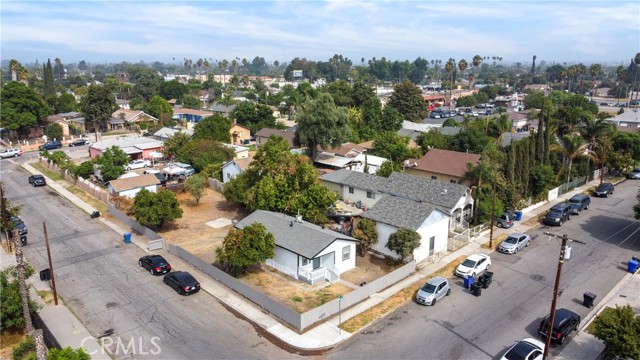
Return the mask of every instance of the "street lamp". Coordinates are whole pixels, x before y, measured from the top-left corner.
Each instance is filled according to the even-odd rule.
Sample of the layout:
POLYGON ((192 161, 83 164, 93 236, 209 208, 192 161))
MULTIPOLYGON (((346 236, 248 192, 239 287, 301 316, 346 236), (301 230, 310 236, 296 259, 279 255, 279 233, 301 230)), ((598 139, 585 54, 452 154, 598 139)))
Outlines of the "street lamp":
POLYGON ((559 288, 560 279, 563 262, 570 257, 570 247, 568 247, 568 242, 570 241, 582 244, 586 244, 585 242, 574 239, 570 239, 565 233, 561 236, 548 232, 544 232, 544 234, 557 239, 560 238, 562 242, 558 265, 557 270, 554 287, 549 320, 543 356, 543 360, 547 359, 549 349, 551 345, 553 326, 555 319, 556 304, 559 288))

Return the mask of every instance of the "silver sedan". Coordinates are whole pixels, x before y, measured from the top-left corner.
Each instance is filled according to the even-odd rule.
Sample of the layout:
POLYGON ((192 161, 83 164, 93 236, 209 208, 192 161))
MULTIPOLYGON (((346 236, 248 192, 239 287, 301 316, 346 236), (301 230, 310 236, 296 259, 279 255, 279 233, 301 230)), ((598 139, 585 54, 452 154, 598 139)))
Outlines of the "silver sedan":
POLYGON ((520 250, 524 248, 529 246, 531 239, 530 235, 519 233, 512 233, 509 237, 502 242, 498 248, 499 252, 510 254, 516 254, 520 250))

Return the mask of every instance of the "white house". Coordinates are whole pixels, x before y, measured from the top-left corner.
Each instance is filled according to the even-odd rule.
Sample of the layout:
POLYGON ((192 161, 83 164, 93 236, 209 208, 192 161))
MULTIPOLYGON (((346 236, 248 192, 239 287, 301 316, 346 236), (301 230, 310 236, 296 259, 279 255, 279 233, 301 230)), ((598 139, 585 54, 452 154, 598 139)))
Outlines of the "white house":
POLYGON ((325 174, 319 177, 322 184, 330 190, 338 194, 339 198, 348 203, 355 203, 360 202, 361 206, 367 208, 371 207, 384 195, 378 191, 382 188, 387 180, 386 178, 345 169, 335 171, 325 174))
POLYGON ((153 174, 146 174, 144 175, 113 180, 109 181, 107 188, 109 194, 113 196, 123 196, 131 198, 134 198, 140 190, 144 189, 155 193, 160 183, 157 177, 153 174))
POLYGON ((414 259, 419 262, 436 253, 447 251, 449 215, 436 207, 419 202, 396 196, 385 196, 377 202, 375 206, 362 214, 362 217, 375 221, 378 235, 378 243, 371 247, 376 251, 395 258, 399 258, 398 254, 386 247, 389 237, 400 229, 405 228, 416 231, 421 237, 421 245, 413 251, 414 259))
POLYGON ((223 184, 228 182, 235 178, 246 170, 251 162, 253 158, 244 158, 240 159, 235 159, 228 162, 223 165, 222 168, 223 184))
POLYGON ((360 172, 365 172, 365 166, 367 169, 367 173, 375 175, 378 170, 382 165, 384 163, 388 161, 388 159, 381 157, 365 154, 367 153, 358 154, 354 159, 356 164, 352 169, 352 170, 360 172))
POLYGON ((301 216, 293 217, 279 213, 261 210, 254 212, 236 224, 235 227, 241 229, 254 223, 263 224, 270 233, 274 235, 276 244, 274 257, 265 263, 288 275, 313 285, 324 280, 333 281, 338 280, 341 274, 351 269, 355 268, 356 244, 358 240, 334 231, 303 221, 301 216))

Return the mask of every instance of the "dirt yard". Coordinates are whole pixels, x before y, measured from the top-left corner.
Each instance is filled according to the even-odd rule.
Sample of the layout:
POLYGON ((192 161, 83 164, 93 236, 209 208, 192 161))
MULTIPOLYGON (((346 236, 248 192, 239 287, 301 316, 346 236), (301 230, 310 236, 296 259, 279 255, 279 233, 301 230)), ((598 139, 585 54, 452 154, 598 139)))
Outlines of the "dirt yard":
MULTIPOLYGON (((367 253, 366 257, 356 256, 356 268, 345 273, 340 278, 345 282, 325 283, 312 286, 292 278, 276 270, 265 265, 257 266, 250 269, 241 279, 260 291, 272 297, 290 308, 302 313, 321 305, 351 291, 365 282, 369 282, 386 274, 396 269, 398 265, 367 253)), ((200 200, 198 205, 188 193, 184 192, 177 193, 177 197, 184 215, 171 224, 165 225, 158 233, 168 243, 178 245, 209 263, 215 262, 215 248, 221 245, 225 237, 233 226, 232 220, 240 220, 249 215, 248 211, 237 205, 225 200, 222 194, 216 192, 211 189, 206 189, 206 193, 200 200)))
POLYGON ((240 220, 248 215, 248 212, 241 207, 224 199, 223 195, 207 187, 205 194, 197 205, 191 195, 185 192, 178 193, 177 197, 184 215, 169 225, 165 225, 158 233, 169 243, 178 245, 209 263, 213 263, 215 259, 214 249, 221 245, 224 238, 232 227, 232 219, 240 220))

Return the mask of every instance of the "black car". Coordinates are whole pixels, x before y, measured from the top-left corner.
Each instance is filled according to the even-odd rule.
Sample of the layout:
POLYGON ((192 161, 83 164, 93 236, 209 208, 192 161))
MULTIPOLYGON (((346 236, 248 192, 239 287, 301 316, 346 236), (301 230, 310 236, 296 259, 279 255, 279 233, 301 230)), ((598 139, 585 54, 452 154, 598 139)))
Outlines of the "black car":
MULTIPOLYGON (((556 309, 552 333, 552 340, 557 343, 562 345, 571 331, 577 331, 581 318, 577 313, 564 308, 556 309)), ((549 315, 541 321, 538 332, 541 337, 546 337, 549 327, 550 317, 549 315)))
POLYGON ((148 255, 140 258, 138 263, 142 267, 148 271, 153 275, 165 274, 171 270, 171 266, 162 256, 158 255, 148 255))
POLYGON ((200 284, 192 275, 187 272, 181 271, 176 271, 166 274, 163 279, 163 282, 168 285, 175 290, 181 295, 186 295, 200 291, 200 284))
POLYGON ((612 194, 613 194, 614 190, 614 185, 611 183, 600 183, 602 184, 598 185, 594 191, 593 195, 599 197, 607 197, 612 194))
POLYGON ((62 144, 61 141, 57 140, 53 140, 48 142, 43 145, 39 146, 39 150, 43 151, 48 150, 52 150, 62 148, 62 144))
POLYGON ((69 147, 73 147, 80 146, 88 145, 89 143, 89 141, 85 139, 78 139, 73 142, 69 144, 69 147))
POLYGON ((13 236, 14 228, 18 230, 20 236, 23 236, 28 234, 28 230, 22 219, 15 215, 10 217, 11 223, 11 227, 9 231, 9 236, 11 237, 13 236))
POLYGON ((29 184, 30 184, 35 187, 38 186, 46 186, 46 181, 43 175, 30 175, 28 179, 29 184))

